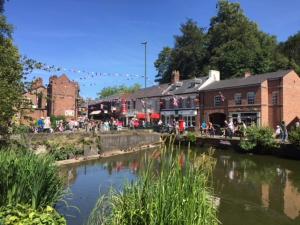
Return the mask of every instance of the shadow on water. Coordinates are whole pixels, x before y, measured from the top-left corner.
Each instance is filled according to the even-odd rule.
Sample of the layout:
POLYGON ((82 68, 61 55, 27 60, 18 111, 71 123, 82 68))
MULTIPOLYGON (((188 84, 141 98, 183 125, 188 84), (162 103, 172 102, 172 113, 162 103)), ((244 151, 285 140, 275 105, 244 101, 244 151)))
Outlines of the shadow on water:
MULTIPOLYGON (((233 151, 216 150, 214 155, 217 159, 217 163, 213 173, 213 179, 215 195, 219 198, 218 208, 219 210, 218 216, 223 225, 279 225, 300 224, 300 172, 300 165, 299 161, 281 159, 270 156, 261 156, 241 154, 234 153, 233 151)), ((80 225, 85 223, 97 200, 102 195, 108 193, 111 187, 121 190, 125 182, 135 180, 145 164, 144 160, 151 155, 152 151, 134 153, 129 155, 115 156, 109 159, 86 162, 82 164, 64 167, 60 172, 65 179, 66 187, 70 187, 73 197, 67 200, 69 205, 78 207, 80 211, 73 208, 69 208, 62 204, 57 205, 57 210, 66 216, 69 225, 80 225)), ((181 150, 188 154, 199 155, 208 149, 202 148, 198 148, 190 151, 186 149, 181 150)))

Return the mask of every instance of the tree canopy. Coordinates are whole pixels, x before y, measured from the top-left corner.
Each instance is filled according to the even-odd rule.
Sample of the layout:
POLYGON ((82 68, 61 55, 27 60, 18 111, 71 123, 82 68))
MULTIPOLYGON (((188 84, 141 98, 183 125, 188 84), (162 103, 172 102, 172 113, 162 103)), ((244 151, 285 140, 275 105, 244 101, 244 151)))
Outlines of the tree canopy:
POLYGON ((134 84, 133 86, 129 86, 129 87, 124 85, 108 87, 103 88, 98 94, 97 92, 98 97, 101 98, 107 97, 110 96, 121 93, 132 93, 140 89, 141 87, 141 85, 139 84, 134 84))
MULTIPOLYGON (((23 72, 23 68, 20 62, 20 56, 17 48, 13 45, 12 34, 12 28, 7 22, 2 10, 0 14, 0 134, 4 134, 7 133, 8 128, 12 119, 12 118, 20 107, 22 103, 23 84, 22 82, 23 72)), ((3 4, 3 1, 0 3, 3 4)))
POLYGON ((255 74, 275 71, 279 69, 297 68, 297 62, 299 65, 299 51, 297 50, 299 35, 292 36, 289 42, 282 44, 281 52, 279 51, 278 44, 275 36, 270 35, 260 30, 257 24, 249 20, 244 13, 239 3, 231 3, 227 0, 219 0, 217 6, 217 15, 211 18, 210 25, 207 31, 198 26, 196 22, 189 19, 180 28, 181 34, 175 37, 175 44, 173 48, 165 48, 162 50, 154 64, 158 72, 156 80, 162 83, 170 82, 172 70, 179 70, 182 79, 187 79, 196 76, 200 76, 207 73, 209 69, 215 69, 220 71, 222 78, 226 78, 242 76, 246 70, 255 74))
POLYGON ((291 64, 296 64, 297 66, 297 71, 300 72, 300 31, 294 35, 290 36, 286 42, 283 42, 279 44, 279 51, 286 56, 291 64))

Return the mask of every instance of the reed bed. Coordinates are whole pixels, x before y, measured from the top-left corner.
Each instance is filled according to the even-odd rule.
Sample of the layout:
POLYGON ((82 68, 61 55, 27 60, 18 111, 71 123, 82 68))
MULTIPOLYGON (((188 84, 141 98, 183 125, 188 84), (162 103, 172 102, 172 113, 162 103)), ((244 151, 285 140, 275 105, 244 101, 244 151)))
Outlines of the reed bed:
POLYGON ((209 155, 202 156, 201 160, 197 160, 197 163, 192 163, 193 159, 189 159, 184 153, 178 154, 171 150, 164 148, 163 150, 154 154, 152 159, 148 160, 146 168, 142 173, 136 182, 127 183, 121 192, 112 189, 108 196, 102 196, 98 201, 88 221, 88 225, 108 224, 111 225, 157 225, 161 224, 174 225, 212 225, 219 224, 216 214, 217 210, 213 202, 213 196, 210 179, 210 175, 215 163, 214 159, 209 155))
POLYGON ((0 206, 23 204, 32 206, 30 208, 37 209, 44 208, 49 205, 52 206, 63 197, 65 193, 63 183, 60 177, 58 168, 56 167, 52 158, 47 156, 38 156, 29 151, 23 150, 21 151, 12 149, 6 150, 1 149, 0 154, 0 206))

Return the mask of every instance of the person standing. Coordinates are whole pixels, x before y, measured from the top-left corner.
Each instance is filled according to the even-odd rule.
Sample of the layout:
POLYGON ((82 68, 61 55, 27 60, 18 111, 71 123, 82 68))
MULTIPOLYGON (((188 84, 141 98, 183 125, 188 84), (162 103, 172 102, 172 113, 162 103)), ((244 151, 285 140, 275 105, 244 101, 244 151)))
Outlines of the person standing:
POLYGON ((38 123, 38 130, 39 134, 41 132, 43 132, 44 128, 44 123, 45 125, 44 121, 44 117, 42 117, 38 120, 37 125, 38 123))
POLYGON ((286 126, 285 121, 282 121, 280 125, 281 133, 281 142, 283 143, 287 141, 288 137, 288 132, 286 126))

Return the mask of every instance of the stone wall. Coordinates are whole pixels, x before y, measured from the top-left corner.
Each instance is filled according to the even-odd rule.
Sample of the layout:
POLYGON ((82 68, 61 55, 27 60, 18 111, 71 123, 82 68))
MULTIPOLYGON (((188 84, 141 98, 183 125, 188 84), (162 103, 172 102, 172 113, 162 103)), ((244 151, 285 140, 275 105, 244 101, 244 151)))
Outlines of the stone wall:
POLYGON ((57 144, 62 145, 72 145, 79 146, 84 149, 85 155, 89 155, 99 152, 105 152, 117 150, 128 151, 144 146, 158 143, 161 141, 160 134, 152 132, 133 132, 128 132, 108 133, 104 134, 86 133, 77 132, 73 133, 64 133, 42 134, 32 134, 28 135, 29 144, 31 144, 33 151, 42 146, 46 146, 48 142, 49 143, 57 144))

